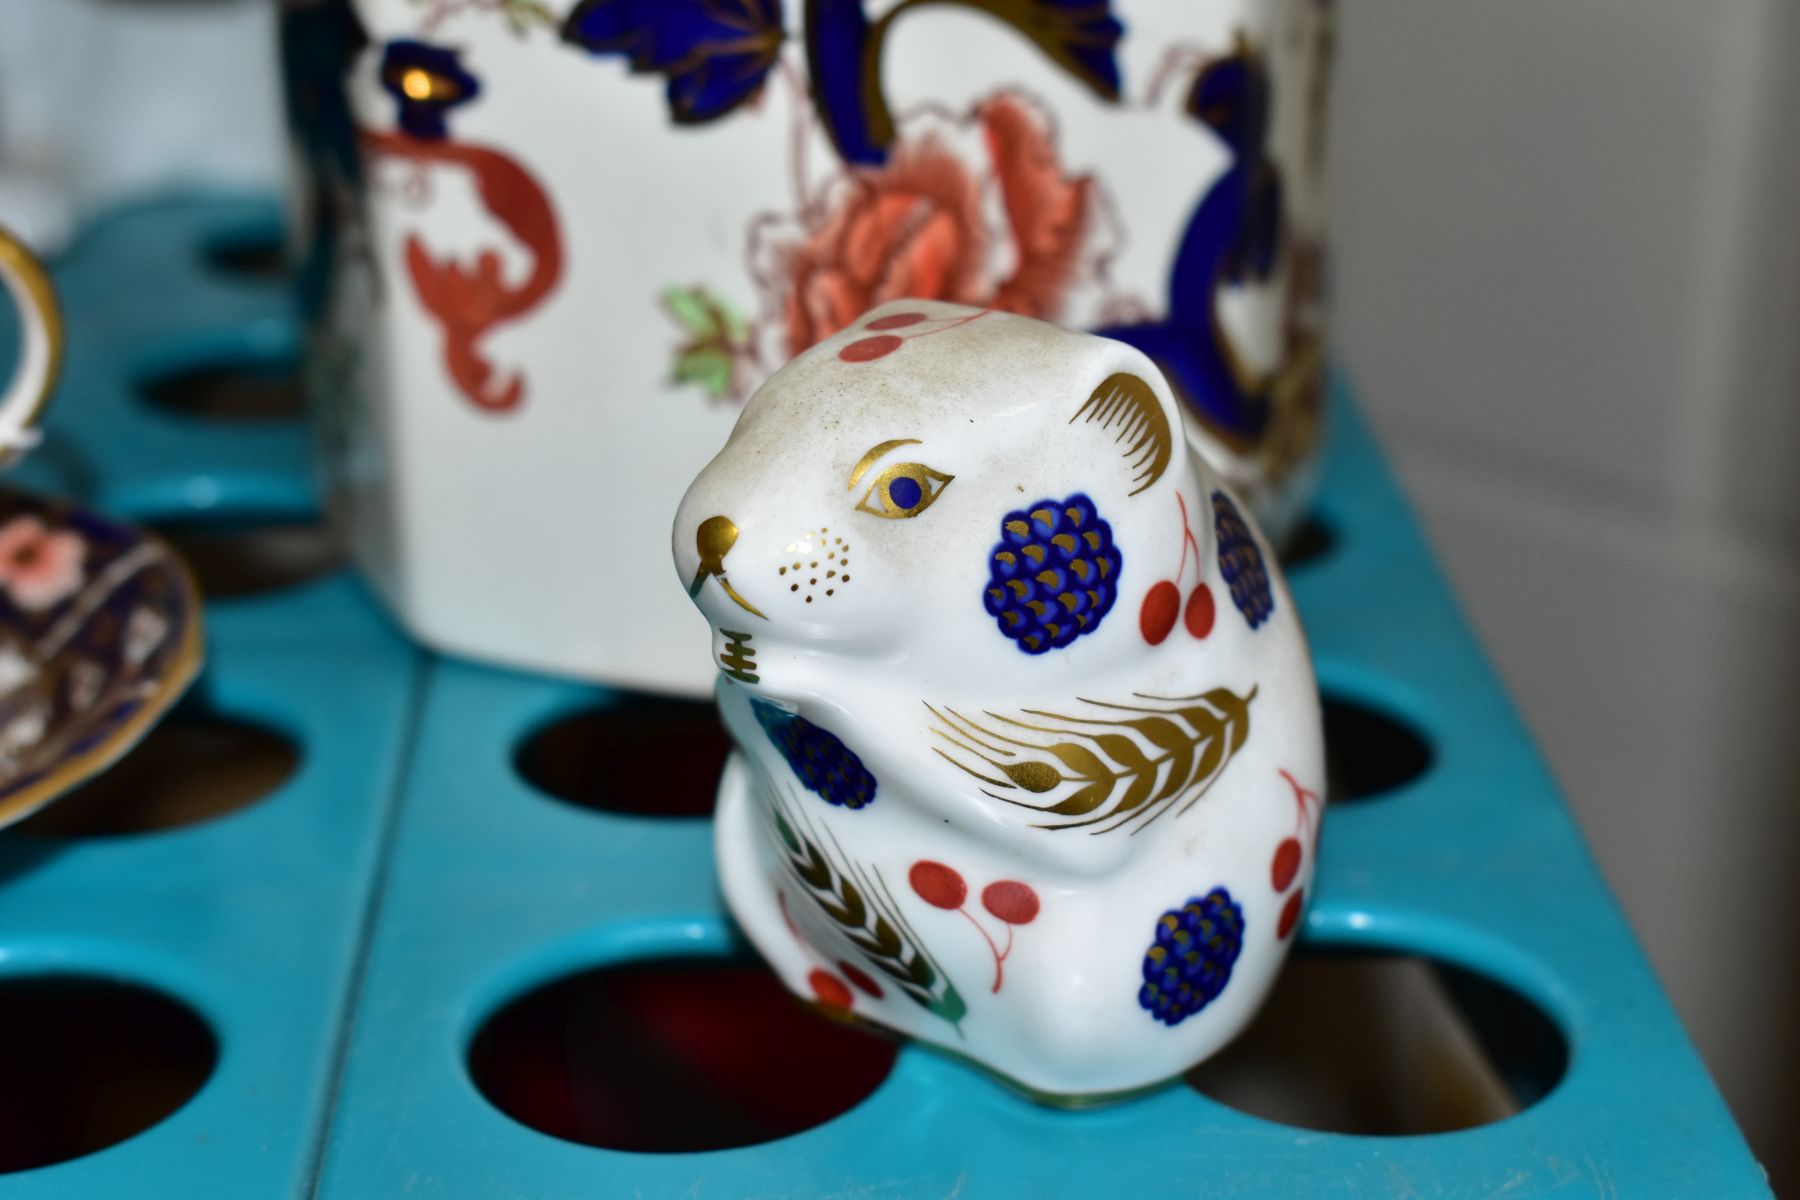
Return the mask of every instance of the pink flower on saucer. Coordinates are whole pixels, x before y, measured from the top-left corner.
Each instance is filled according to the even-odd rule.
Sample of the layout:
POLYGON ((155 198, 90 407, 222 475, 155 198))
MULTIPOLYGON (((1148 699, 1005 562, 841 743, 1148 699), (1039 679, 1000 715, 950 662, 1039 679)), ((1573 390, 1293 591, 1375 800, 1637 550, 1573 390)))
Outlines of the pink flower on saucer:
POLYGON ((72 594, 82 584, 85 544, 77 534, 65 531, 52 533, 36 516, 22 515, 0 527, 0 582, 18 607, 27 611, 38 612, 54 606, 72 594))

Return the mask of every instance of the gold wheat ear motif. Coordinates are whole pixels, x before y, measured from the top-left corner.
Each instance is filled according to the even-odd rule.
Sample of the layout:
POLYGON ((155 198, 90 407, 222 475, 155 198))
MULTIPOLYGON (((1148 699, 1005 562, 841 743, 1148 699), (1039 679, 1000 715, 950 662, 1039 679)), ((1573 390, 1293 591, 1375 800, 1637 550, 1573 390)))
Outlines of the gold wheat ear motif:
POLYGON ((830 833, 810 826, 790 794, 785 798, 772 797, 767 809, 771 839, 791 880, 800 886, 802 893, 867 963, 884 974, 908 999, 948 1023, 960 1033, 960 1022, 968 1012, 966 1002, 902 914, 895 898, 877 869, 853 861, 830 833))
POLYGON ((1133 826, 1133 835, 1167 812, 1186 813, 1211 788, 1249 736, 1254 686, 1243 696, 1222 687, 1192 696, 1168 697, 1133 694, 1134 704, 1079 700, 1090 711, 1075 715, 1028 709, 1011 716, 987 710, 974 717, 950 708, 925 705, 936 721, 931 732, 944 744, 933 747, 939 755, 981 783, 986 795, 1048 817, 1034 827, 1051 830, 1086 828, 1095 835, 1133 826))
POLYGON ((1107 429, 1118 428, 1115 441, 1125 446, 1124 455, 1132 468, 1134 481, 1139 485, 1129 494, 1135 495, 1152 486, 1167 469, 1173 454, 1172 430, 1166 414, 1150 383, 1137 375, 1122 372, 1106 377, 1069 421, 1085 420, 1107 429))

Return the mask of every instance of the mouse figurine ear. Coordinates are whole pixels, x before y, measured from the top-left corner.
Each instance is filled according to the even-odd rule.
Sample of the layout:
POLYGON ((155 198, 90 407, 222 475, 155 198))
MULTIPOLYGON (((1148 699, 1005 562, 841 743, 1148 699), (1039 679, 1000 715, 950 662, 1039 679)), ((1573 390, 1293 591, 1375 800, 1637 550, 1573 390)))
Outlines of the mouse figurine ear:
POLYGON ((1118 431, 1116 438, 1133 473, 1133 480, 1137 485, 1129 494, 1135 496, 1155 484, 1169 466, 1173 455, 1174 435, 1167 407, 1147 379, 1129 372, 1116 372, 1102 381, 1070 420, 1070 424, 1083 421, 1118 431))

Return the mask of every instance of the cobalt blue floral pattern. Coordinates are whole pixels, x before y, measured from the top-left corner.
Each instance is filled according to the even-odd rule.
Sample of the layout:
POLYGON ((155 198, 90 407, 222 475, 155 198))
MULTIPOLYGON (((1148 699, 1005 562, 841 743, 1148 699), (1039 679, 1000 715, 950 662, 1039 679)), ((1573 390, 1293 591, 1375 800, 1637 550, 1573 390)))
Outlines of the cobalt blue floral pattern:
POLYGON ((1124 26, 1110 11, 1110 3, 1088 0, 1039 0, 1029 8, 1026 27, 1048 54, 1107 100, 1117 100, 1121 90, 1121 76, 1114 52, 1124 33, 1124 26))
POLYGON ((1223 992, 1241 950, 1245 928, 1242 909, 1221 886, 1177 909, 1167 911, 1158 920, 1153 942, 1144 959, 1139 1004, 1157 1020, 1172 1027, 1202 1010, 1223 992))
POLYGON ((448 137, 446 115, 449 109, 472 100, 481 91, 478 79, 462 67, 458 51, 405 39, 389 42, 385 49, 379 77, 382 86, 399 104, 397 123, 406 134, 425 140, 441 140, 448 137))
POLYGON ((1218 288, 1269 280, 1280 256, 1284 195, 1282 178, 1267 149, 1271 109, 1269 72, 1261 54, 1247 48, 1209 63, 1198 75, 1186 102, 1186 112, 1211 130, 1231 156, 1231 163, 1198 204, 1178 246, 1170 276, 1168 316, 1164 321, 1100 330, 1140 349, 1160 365, 1178 395, 1225 437, 1251 443, 1265 435, 1273 415, 1266 386, 1241 378, 1229 358, 1213 312, 1218 288))
MULTIPOLYGON (((883 43, 895 17, 909 6, 890 6, 886 15, 871 23, 862 0, 808 0, 806 33, 808 65, 826 127, 841 158, 847 163, 872 166, 884 163, 895 137, 894 122, 887 104, 881 75, 883 43)), ((1011 25, 1072 76, 1108 102, 1119 99, 1122 77, 1114 53, 1125 27, 1112 14, 1107 0, 954 0, 1011 25)))
POLYGON ((1235 605, 1254 630, 1274 612, 1274 598, 1264 558, 1252 532, 1230 497, 1222 491, 1214 491, 1211 498, 1213 508, 1219 565, 1235 605))
POLYGON ((803 785, 832 805, 855 810, 871 804, 876 796, 877 782, 858 756, 835 735, 802 717, 767 701, 751 697, 752 709, 760 725, 803 785))
POLYGON ((1001 524, 1001 539, 989 557, 989 579, 984 592, 984 605, 1002 633, 1027 654, 1037 655, 1069 646, 1075 639, 1096 629, 1113 606, 1118 592, 1123 555, 1113 541, 1111 528, 1087 495, 1078 493, 1060 501, 1045 498, 1026 509, 1007 513, 1001 524))
POLYGON ((633 73, 664 75, 668 108, 677 124, 698 124, 721 117, 755 95, 778 60, 783 34, 782 0, 583 0, 571 13, 562 30, 563 38, 596 54, 625 56, 633 73))
MULTIPOLYGON (((1207 244, 1218 245, 1220 274, 1231 283, 1240 284, 1267 279, 1273 274, 1280 249, 1283 190, 1280 172, 1268 153, 1267 141, 1270 116, 1270 81, 1261 56, 1242 52, 1212 63, 1198 76, 1186 103, 1188 113, 1212 129, 1233 155, 1233 164, 1209 197, 1224 201, 1224 213, 1208 213, 1218 232, 1203 236, 1207 244)), ((1200 310, 1210 302, 1205 294, 1175 297, 1175 307, 1200 310)), ((1186 281, 1197 290, 1205 281, 1186 281)))

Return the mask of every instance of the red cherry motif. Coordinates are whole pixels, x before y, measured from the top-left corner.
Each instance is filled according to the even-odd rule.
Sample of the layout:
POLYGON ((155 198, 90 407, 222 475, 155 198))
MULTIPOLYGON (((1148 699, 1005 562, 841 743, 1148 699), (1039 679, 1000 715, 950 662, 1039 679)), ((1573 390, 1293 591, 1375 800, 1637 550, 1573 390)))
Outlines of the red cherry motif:
POLYGON ((983 890, 981 898, 984 908, 995 917, 1010 925, 1028 925, 1039 912, 1039 900, 1034 890, 1024 883, 1013 881, 1000 881, 989 885, 983 890))
POLYGON ((1205 639, 1213 628, 1216 614, 1215 602, 1209 587, 1202 581, 1190 594, 1185 610, 1184 621, 1189 633, 1197 639, 1205 639))
POLYGON ((1151 587, 1144 600, 1140 612, 1140 630, 1146 642, 1153 646, 1162 643, 1174 627, 1181 604, 1179 589, 1175 583, 1166 580, 1158 582, 1151 587))
POLYGON ((925 314, 916 312, 907 312, 894 314, 871 321, 864 327, 870 330, 884 331, 908 327, 929 319, 925 314))
POLYGON ((1271 881, 1274 889, 1279 893, 1285 892, 1292 883, 1298 871, 1302 857, 1302 848, 1300 842, 1295 838, 1290 837, 1281 842, 1276 851, 1271 866, 1271 881))
POLYGON ((880 999, 883 995, 883 991, 876 981, 868 974, 851 963, 840 960, 836 964, 840 970, 857 989, 874 998, 880 999))
POLYGON ((930 860, 921 860, 912 865, 908 877, 913 890, 928 903, 945 910, 956 910, 962 908, 967 896, 967 885, 960 873, 947 865, 930 860))
POLYGON ((1278 922, 1278 938, 1284 940, 1292 933, 1298 921, 1302 909, 1304 890, 1298 890, 1290 896, 1283 909, 1278 922))
POLYGON ((1298 814, 1296 819, 1303 822, 1308 813, 1309 804, 1323 804, 1318 793, 1301 785, 1289 771, 1280 768, 1278 772, 1293 790, 1298 814))
POLYGON ((996 971, 992 990, 997 994, 1003 985, 1003 965, 1012 950, 1014 928, 1031 923, 1040 911, 1040 899, 1029 885, 1013 880, 1001 880, 990 884, 980 893, 983 908, 1006 927, 1005 946, 998 944, 981 922, 965 905, 968 895, 968 885, 960 873, 945 864, 931 860, 921 860, 914 863, 908 872, 908 880, 914 891, 928 903, 943 910, 958 912, 973 926, 993 954, 996 971))
POLYGON ((1189 523, 1185 498, 1176 493, 1182 521, 1182 548, 1174 580, 1162 580, 1152 585, 1140 608, 1140 632, 1150 646, 1160 645, 1173 629, 1178 619, 1182 619, 1190 634, 1197 639, 1205 639, 1215 624, 1216 608, 1212 592, 1201 577, 1183 605, 1180 581, 1185 577, 1190 548, 1193 552, 1197 575, 1205 575, 1198 542, 1189 523))
POLYGON ((898 349, 903 343, 903 338, 890 334, 882 334, 853 341, 839 350, 839 356, 842 361, 850 363, 862 363, 881 358, 898 349))
MULTIPOLYGON (((1294 885, 1304 860, 1306 848, 1300 837, 1289 836, 1278 844, 1271 861, 1270 874, 1271 885, 1278 895, 1285 893, 1294 885)), ((1288 896, 1280 914, 1277 927, 1278 940, 1285 940, 1293 933, 1299 921, 1304 903, 1304 888, 1295 888, 1288 896)), ((1295 828, 1303 835, 1308 815, 1308 800, 1318 800, 1317 795, 1299 784, 1289 772, 1280 769, 1279 773, 1294 789, 1297 808, 1295 828)))
POLYGON ((988 310, 980 310, 962 318, 933 320, 927 313, 915 312, 894 313, 868 322, 862 329, 876 332, 871 336, 860 337, 841 348, 838 354, 840 360, 849 363, 864 363, 885 357, 901 347, 905 340, 955 329, 985 315, 988 310), (887 331, 907 330, 902 336, 887 331))
POLYGON ((816 969, 809 974, 808 981, 811 988, 820 1003, 828 1007, 847 1010, 851 1008, 853 1003, 853 995, 845 984, 827 972, 816 969))

